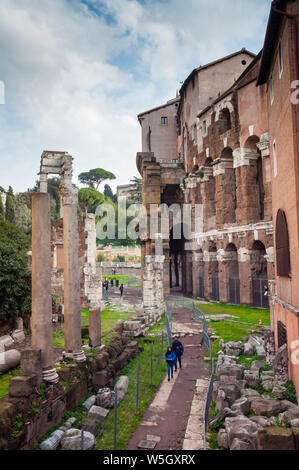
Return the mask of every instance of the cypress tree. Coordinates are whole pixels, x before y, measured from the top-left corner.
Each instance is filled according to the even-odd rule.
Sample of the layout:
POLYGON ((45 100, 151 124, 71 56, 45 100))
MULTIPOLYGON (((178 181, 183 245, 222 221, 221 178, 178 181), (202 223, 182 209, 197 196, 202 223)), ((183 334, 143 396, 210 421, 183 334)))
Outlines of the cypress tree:
POLYGON ((0 194, 0 222, 3 222, 4 220, 4 208, 2 200, 1 193, 0 194))
POLYGON ((6 199, 6 210, 5 217, 7 222, 9 222, 14 223, 15 221, 14 200, 13 190, 11 186, 10 185, 9 188, 6 199))

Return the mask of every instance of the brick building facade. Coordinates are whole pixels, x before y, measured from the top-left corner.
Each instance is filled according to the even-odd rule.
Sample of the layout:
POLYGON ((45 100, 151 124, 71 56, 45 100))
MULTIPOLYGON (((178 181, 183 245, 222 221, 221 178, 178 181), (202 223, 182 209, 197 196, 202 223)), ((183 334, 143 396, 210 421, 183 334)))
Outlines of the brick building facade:
MULTIPOLYGON (((178 228, 170 225, 169 237, 164 240, 164 254, 166 258, 164 265, 165 293, 169 292, 171 287, 180 286, 184 292, 190 295, 239 304, 251 304, 264 307, 268 305, 268 298, 264 295, 269 279, 273 279, 273 232, 271 218, 271 187, 267 119, 266 93, 264 88, 257 89, 256 82, 260 58, 243 49, 238 52, 195 70, 187 77, 180 91, 181 97, 176 116, 177 128, 173 141, 176 147, 177 164, 172 152, 165 156, 165 146, 161 144, 164 159, 160 158, 159 147, 150 154, 146 145, 142 149, 143 153, 137 155, 139 171, 143 176, 143 201, 149 213, 150 204, 190 204, 194 214, 196 205, 201 204, 203 208, 203 231, 191 251, 184 250, 184 240, 176 240, 172 233, 178 228)), ((150 237, 142 243, 143 257, 153 253, 152 239, 150 237)), ((157 108, 146 113, 147 120, 157 121, 157 113, 161 110, 157 108)), ((142 135, 147 130, 142 121, 142 135)))
POLYGON ((271 322, 275 335, 275 341, 277 349, 287 342, 289 362, 289 376, 294 381, 299 396, 299 358, 296 354, 299 344, 299 193, 299 117, 298 100, 292 102, 293 82, 299 79, 298 51, 299 21, 299 1, 287 1, 273 2, 269 19, 261 61, 261 65, 258 78, 258 86, 267 88, 267 102, 269 126, 271 165, 273 223, 274 227, 275 279, 271 285, 270 305, 271 309, 271 322))

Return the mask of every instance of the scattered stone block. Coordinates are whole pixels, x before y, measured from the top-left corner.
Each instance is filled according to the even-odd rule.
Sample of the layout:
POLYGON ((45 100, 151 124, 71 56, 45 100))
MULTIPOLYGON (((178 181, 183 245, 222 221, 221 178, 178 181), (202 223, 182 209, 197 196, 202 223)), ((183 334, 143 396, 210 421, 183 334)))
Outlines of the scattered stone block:
POLYGON ((59 445, 64 434, 64 431, 60 430, 56 430, 51 436, 40 444, 40 449, 45 450, 56 450, 59 445))
POLYGON ((11 335, 14 341, 19 342, 23 342, 25 339, 25 335, 23 330, 14 330, 11 335))
POLYGON ((257 361, 253 361, 251 365, 251 370, 255 370, 260 371, 260 370, 265 368, 265 364, 261 362, 256 360, 257 361))
POLYGON ((247 356, 252 356, 253 354, 253 348, 252 344, 248 343, 247 342, 244 346, 244 355, 247 356))
POLYGON ((253 422, 244 416, 241 416, 233 418, 225 418, 225 428, 228 438, 228 444, 230 449, 233 443, 236 438, 251 444, 251 448, 252 450, 256 449, 257 441, 257 436, 258 426, 253 422))
POLYGON ((278 416, 278 415, 281 411, 281 405, 279 401, 271 399, 261 398, 257 398, 253 400, 251 404, 251 408, 256 415, 261 416, 265 415, 268 416, 278 416))
POLYGON ((0 338, 0 352, 4 352, 6 346, 10 346, 15 343, 12 337, 8 335, 6 335, 1 337, 0 338))
POLYGON ((93 405, 90 409, 88 415, 89 416, 94 415, 102 419, 103 420, 106 418, 110 411, 104 408, 99 406, 93 405))
POLYGON ((124 399, 125 395, 127 392, 129 384, 129 378, 126 376, 121 376, 116 384, 117 394, 118 402, 122 401, 124 399))
POLYGON ((95 443, 95 439, 94 435, 87 431, 83 431, 83 449, 82 448, 82 431, 77 429, 68 429, 64 434, 61 441, 61 446, 63 450, 91 450, 94 448, 95 443))
MULTIPOLYGON (((262 427, 262 428, 267 427, 273 426, 273 420, 272 420, 269 418, 262 416, 254 416, 250 418, 250 420, 257 424, 259 428, 262 427)), ((275 423, 275 419, 274 417, 274 421, 275 423)))
POLYGON ((248 386, 258 387, 258 386, 260 382, 259 372, 256 370, 251 370, 247 371, 244 371, 244 379, 245 379, 248 386))
POLYGON ((21 358, 21 355, 19 351, 14 349, 9 350, 4 352, 0 352, 0 373, 4 373, 18 366, 20 362, 21 358))
POLYGON ((284 386, 280 385, 275 385, 273 388, 272 392, 272 396, 275 398, 283 399, 286 393, 286 388, 284 386))
POLYGON ((104 407, 102 408, 110 409, 114 407, 115 401, 115 393, 108 388, 104 388, 99 390, 97 395, 96 398, 96 402, 97 406, 104 407))
POLYGON ((283 424, 287 424, 293 420, 299 418, 299 406, 295 406, 295 407, 290 408, 284 412, 279 415, 279 419, 283 424))
POLYGON ((88 410, 94 405, 95 405, 96 400, 96 396, 94 395, 90 397, 83 403, 83 406, 88 410))
POLYGON ((225 430, 226 429, 220 429, 219 433, 218 434, 217 439, 218 447, 221 448, 228 449, 228 439, 227 434, 225 430))
POLYGON ((230 447, 230 450, 233 451, 233 450, 238 451, 245 450, 247 451, 252 450, 256 450, 256 448, 253 442, 249 440, 245 439, 243 439, 235 438, 232 443, 230 447))
POLYGON ((36 386, 37 380, 37 376, 35 375, 31 375, 33 376, 19 376, 13 377, 10 379, 9 388, 9 396, 12 397, 26 397, 30 396, 36 386))
POLYGON ((243 414, 246 415, 249 413, 250 409, 250 402, 246 397, 242 397, 235 401, 235 402, 232 406, 232 411, 238 411, 243 414))
POLYGON ((262 346, 256 346, 256 352, 258 356, 258 359, 266 359, 266 352, 264 347, 262 346))
POLYGON ((27 376, 33 375, 37 375, 37 386, 38 388, 42 380, 42 366, 41 349, 27 348, 21 351, 21 368, 20 375, 27 376))
POLYGON ((292 430, 287 428, 275 427, 271 427, 258 430, 258 450, 295 450, 295 445, 293 437, 292 430))
POLYGON ((299 405, 294 404, 294 403, 287 400, 282 400, 281 402, 281 406, 282 412, 289 410, 291 408, 295 408, 299 405))

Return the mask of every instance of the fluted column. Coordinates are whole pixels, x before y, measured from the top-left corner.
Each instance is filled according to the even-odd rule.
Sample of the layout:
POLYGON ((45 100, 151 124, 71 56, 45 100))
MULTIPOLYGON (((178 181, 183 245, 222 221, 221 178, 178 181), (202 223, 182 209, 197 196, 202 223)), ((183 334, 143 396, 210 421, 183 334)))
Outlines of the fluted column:
POLYGON ((78 192, 71 184, 62 184, 60 188, 63 210, 63 226, 64 258, 64 312, 65 350, 67 356, 72 358, 78 362, 84 362, 86 358, 82 350, 81 327, 80 300, 80 286, 79 267, 78 244, 78 220, 77 216, 78 192))
POLYGON ((51 234, 50 217, 50 197, 48 193, 44 192, 40 193, 32 193, 32 314, 31 319, 32 341, 32 348, 41 350, 42 368, 43 379, 50 382, 56 383, 58 380, 58 376, 54 367, 53 342, 52 333, 52 310, 51 287, 51 259, 50 238, 51 234))

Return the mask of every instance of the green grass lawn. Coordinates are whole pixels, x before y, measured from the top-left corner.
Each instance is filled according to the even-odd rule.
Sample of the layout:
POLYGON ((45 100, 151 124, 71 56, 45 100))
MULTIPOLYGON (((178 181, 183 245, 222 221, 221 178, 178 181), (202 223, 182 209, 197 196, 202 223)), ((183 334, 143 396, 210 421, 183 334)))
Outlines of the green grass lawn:
MULTIPOLYGON (((120 404, 118 408, 117 421, 117 450, 122 450, 126 448, 129 440, 154 397, 166 373, 166 365, 164 359, 164 350, 163 353, 163 360, 161 360, 162 355, 161 346, 161 335, 159 335, 155 328, 157 336, 153 337, 141 339, 139 344, 145 349, 121 371, 121 375, 127 375, 130 381, 128 391, 124 399, 120 404), (136 414, 136 388, 137 366, 139 361, 139 399, 138 414, 136 414), (151 341, 153 341, 153 382, 150 386, 150 361, 151 341)), ((97 440, 96 449, 109 450, 113 449, 114 435, 114 412, 112 409, 104 422, 103 427, 98 436, 97 440)), ((160 329, 160 334, 164 325, 165 324, 161 324, 160 329)), ((164 342, 164 349, 166 349, 166 342, 164 342)))
MULTIPOLYGON (((270 326, 270 312, 266 309, 258 309, 246 306, 240 306, 221 303, 197 303, 196 305, 206 316, 208 321, 209 316, 217 314, 226 314, 233 315, 238 318, 233 319, 243 323, 235 323, 228 320, 216 322, 208 322, 210 327, 215 331, 215 335, 220 336, 225 342, 232 341, 238 341, 242 338, 250 334, 250 330, 254 330, 259 331, 259 320, 262 319, 262 325, 266 326, 270 326)), ((219 343, 220 339, 218 339, 213 342, 212 347, 213 356, 217 358, 217 353, 220 349, 219 343)))
MULTIPOLYGON (((113 329, 119 321, 123 321, 128 319, 137 313, 134 311, 120 311, 112 306, 107 308, 101 312, 102 339, 104 344, 108 342, 113 333, 112 331, 113 329)), ((64 330, 61 330, 53 333, 53 346, 57 348, 64 348, 64 330)), ((89 325, 89 310, 84 308, 81 312, 82 327, 89 325)), ((83 338, 84 343, 88 345, 88 338, 86 334, 83 338)))
POLYGON ((11 378, 18 375, 19 375, 20 369, 20 367, 18 367, 5 373, 0 373, 0 398, 1 398, 7 395, 8 393, 10 377, 11 378))

